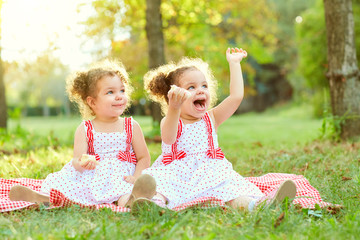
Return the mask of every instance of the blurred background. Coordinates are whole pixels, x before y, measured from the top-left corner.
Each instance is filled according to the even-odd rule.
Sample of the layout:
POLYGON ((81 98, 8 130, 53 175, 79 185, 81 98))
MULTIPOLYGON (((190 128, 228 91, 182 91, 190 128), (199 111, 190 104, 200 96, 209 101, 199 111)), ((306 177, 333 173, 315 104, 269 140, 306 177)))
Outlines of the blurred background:
MULTIPOLYGON (((255 5, 252 0, 182 0, 162 1, 160 10, 161 16, 163 41, 163 56, 160 62, 149 57, 148 51, 149 43, 146 28, 152 19, 146 17, 146 0, 1 0, 1 59, 3 63, 2 77, 5 86, 6 104, 9 119, 26 119, 26 117, 43 117, 56 116, 64 117, 79 116, 77 109, 69 101, 65 93, 65 79, 70 72, 84 68, 91 62, 109 57, 122 60, 129 72, 135 91, 132 97, 133 103, 127 114, 150 116, 154 111, 143 90, 143 75, 153 66, 172 61, 178 61, 182 56, 199 57, 208 62, 219 84, 218 93, 219 102, 227 96, 229 83, 229 71, 225 53, 227 47, 240 47, 247 50, 248 56, 242 65, 245 82, 245 99, 236 113, 262 112, 269 108, 284 105, 298 106, 307 105, 306 114, 314 118, 323 118, 330 108, 329 85, 325 74, 328 70, 324 7, 322 0, 258 0, 255 5)), ((353 0, 353 7, 356 35, 360 34, 360 5, 358 0, 353 0)), ((360 47, 360 38, 356 38, 356 49, 360 47)), ((360 59, 360 49, 356 59, 360 59)))

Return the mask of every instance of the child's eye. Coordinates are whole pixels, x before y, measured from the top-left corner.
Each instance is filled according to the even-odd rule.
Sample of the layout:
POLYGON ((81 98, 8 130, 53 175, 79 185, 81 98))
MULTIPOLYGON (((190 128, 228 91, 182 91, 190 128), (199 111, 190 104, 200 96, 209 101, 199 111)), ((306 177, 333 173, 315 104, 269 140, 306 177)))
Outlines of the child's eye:
POLYGON ((121 93, 125 93, 125 89, 121 89, 120 91, 121 93))
POLYGON ((113 94, 113 91, 109 91, 105 94, 113 94))
POLYGON ((192 86, 190 86, 190 88, 189 86, 187 90, 191 90, 195 88, 192 86))
POLYGON ((205 84, 201 86, 204 88, 208 88, 209 87, 205 84))

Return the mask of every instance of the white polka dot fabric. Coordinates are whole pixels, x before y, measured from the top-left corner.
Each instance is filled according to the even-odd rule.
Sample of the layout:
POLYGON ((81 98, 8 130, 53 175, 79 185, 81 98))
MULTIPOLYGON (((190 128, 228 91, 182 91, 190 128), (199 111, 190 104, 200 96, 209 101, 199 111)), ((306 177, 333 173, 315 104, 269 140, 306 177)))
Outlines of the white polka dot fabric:
MULTIPOLYGON (((96 132, 92 127, 93 136, 94 140, 93 145, 95 153, 100 156, 99 165, 97 165, 95 170, 86 170, 82 173, 78 172, 73 166, 70 160, 60 171, 48 175, 42 184, 41 191, 43 193, 49 194, 51 189, 55 189, 62 193, 71 200, 78 203, 89 204, 111 203, 118 200, 120 196, 131 192, 133 185, 124 181, 124 176, 133 175, 135 170, 135 164, 129 162, 118 160, 119 151, 125 152, 126 148, 126 141, 127 135, 126 131, 108 133, 96 132)), ((84 123, 85 129, 87 133, 87 128, 84 123)), ((131 147, 130 152, 134 152, 131 147)))
MULTIPOLYGON (((246 196, 258 198, 263 196, 260 189, 233 170, 232 165, 226 158, 220 159, 209 158, 206 153, 209 148, 208 136, 205 119, 204 118, 199 121, 192 124, 184 124, 180 121, 182 125, 182 131, 181 135, 177 140, 177 150, 186 152, 186 156, 180 159, 176 159, 167 165, 163 164, 163 155, 169 155, 173 150, 172 145, 162 144, 162 153, 150 168, 144 170, 143 172, 151 175, 156 179, 157 185, 157 191, 165 196, 169 202, 168 207, 172 208, 199 198, 206 197, 213 197, 227 202, 240 196, 246 196)), ((214 147, 218 149, 218 144, 217 135, 211 122, 210 121, 214 147)))

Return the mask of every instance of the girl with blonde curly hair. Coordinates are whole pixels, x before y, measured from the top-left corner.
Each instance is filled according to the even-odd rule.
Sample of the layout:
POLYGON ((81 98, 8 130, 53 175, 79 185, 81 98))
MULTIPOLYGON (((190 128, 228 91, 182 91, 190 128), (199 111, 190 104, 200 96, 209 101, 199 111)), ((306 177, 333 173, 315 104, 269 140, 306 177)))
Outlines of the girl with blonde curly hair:
POLYGON ((151 199, 155 193, 155 181, 150 175, 141 175, 142 171, 150 165, 150 157, 141 128, 137 122, 130 117, 120 117, 129 105, 132 88, 130 84, 128 75, 123 65, 114 61, 105 60, 92 66, 86 71, 79 71, 67 79, 67 91, 70 99, 77 104, 84 120, 78 127, 75 134, 73 159, 59 171, 48 175, 42 184, 41 193, 36 192, 26 187, 18 185, 11 188, 9 195, 10 199, 16 201, 41 202, 50 202, 49 196, 52 189, 56 189, 62 193, 69 199, 75 202, 89 205, 115 202, 120 206, 131 206, 136 199, 151 199))

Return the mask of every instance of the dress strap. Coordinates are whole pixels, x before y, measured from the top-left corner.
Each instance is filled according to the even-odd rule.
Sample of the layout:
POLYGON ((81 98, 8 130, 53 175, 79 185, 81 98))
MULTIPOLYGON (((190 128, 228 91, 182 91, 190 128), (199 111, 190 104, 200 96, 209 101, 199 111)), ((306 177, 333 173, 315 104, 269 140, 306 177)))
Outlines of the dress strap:
POLYGON ((125 118, 124 121, 125 126, 124 127, 127 137, 126 140, 126 151, 130 151, 132 139, 132 123, 131 118, 125 118))
POLYGON ((130 117, 128 118, 124 118, 124 128, 126 135, 126 149, 127 150, 123 151, 120 150, 117 156, 119 160, 128 162, 132 163, 136 165, 137 163, 136 156, 134 152, 133 151, 129 151, 131 150, 132 136, 133 135, 132 130, 133 132, 132 123, 132 118, 130 117))
POLYGON ((179 119, 178 128, 177 135, 177 139, 179 139, 182 134, 183 128, 183 123, 181 119, 179 119))
POLYGON ((93 145, 94 140, 93 131, 93 126, 90 120, 86 120, 88 121, 84 121, 84 126, 85 126, 87 142, 88 146, 88 151, 86 152, 90 155, 95 155, 96 160, 98 161, 100 160, 100 156, 97 154, 95 152, 93 145))
POLYGON ((220 147, 219 147, 215 149, 212 133, 212 124, 208 113, 207 111, 203 117, 204 122, 205 121, 208 137, 208 142, 209 148, 207 151, 207 155, 209 158, 218 159, 223 159, 224 157, 224 155, 220 147))
POLYGON ((163 155, 163 159, 162 161, 164 165, 168 165, 169 164, 175 160, 178 160, 183 158, 187 155, 186 154, 183 150, 179 151, 178 152, 177 145, 178 139, 181 137, 183 129, 183 124, 181 120, 182 119, 179 119, 177 135, 177 137, 175 141, 176 142, 171 145, 171 153, 169 154, 165 154, 163 155))
POLYGON ((172 151, 173 153, 177 152, 177 144, 178 140, 181 136, 182 135, 183 125, 181 119, 179 119, 178 128, 176 140, 174 144, 172 144, 171 149, 172 147, 172 151))

